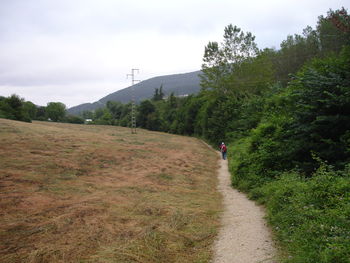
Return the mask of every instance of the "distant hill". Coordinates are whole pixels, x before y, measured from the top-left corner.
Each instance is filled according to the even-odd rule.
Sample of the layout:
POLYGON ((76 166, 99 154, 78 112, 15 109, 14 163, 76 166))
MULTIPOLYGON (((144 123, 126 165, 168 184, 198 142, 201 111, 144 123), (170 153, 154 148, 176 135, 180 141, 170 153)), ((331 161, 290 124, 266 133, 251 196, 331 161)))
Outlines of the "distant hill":
MULTIPOLYGON (((200 89, 200 82, 199 75, 202 71, 197 71, 188 73, 160 76, 148 79, 149 80, 142 81, 134 85, 134 89, 135 101, 139 102, 145 99, 148 99, 153 97, 155 89, 160 87, 162 85, 164 94, 169 96, 172 92, 177 96, 198 93, 200 89)), ((110 94, 102 98, 98 101, 91 103, 85 103, 68 109, 68 113, 72 114, 77 115, 86 110, 90 111, 99 108, 104 107, 108 101, 118 101, 123 103, 127 103, 131 101, 132 97, 132 90, 131 86, 110 94)))

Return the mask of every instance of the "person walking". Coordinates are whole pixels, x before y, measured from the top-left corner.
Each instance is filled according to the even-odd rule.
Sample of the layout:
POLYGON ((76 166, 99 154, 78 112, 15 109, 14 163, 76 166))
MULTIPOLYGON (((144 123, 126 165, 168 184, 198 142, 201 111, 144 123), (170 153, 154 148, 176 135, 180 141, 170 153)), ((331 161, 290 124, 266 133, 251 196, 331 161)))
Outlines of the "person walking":
POLYGON ((227 148, 225 144, 224 143, 223 141, 222 144, 218 147, 220 147, 220 152, 221 150, 223 160, 226 160, 227 150, 227 148))

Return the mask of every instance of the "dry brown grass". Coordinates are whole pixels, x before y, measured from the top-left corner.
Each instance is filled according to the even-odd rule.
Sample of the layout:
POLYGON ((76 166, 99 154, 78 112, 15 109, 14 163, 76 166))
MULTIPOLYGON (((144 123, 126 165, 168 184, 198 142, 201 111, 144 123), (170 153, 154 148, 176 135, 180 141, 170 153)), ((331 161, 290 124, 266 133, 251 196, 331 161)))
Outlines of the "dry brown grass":
POLYGON ((47 123, 43 122, 25 123, 0 119, 0 262, 150 262, 209 262, 211 257, 211 245, 217 232, 220 197, 216 190, 217 155, 196 139, 141 130, 136 134, 131 134, 129 129, 109 126, 93 126, 47 123))

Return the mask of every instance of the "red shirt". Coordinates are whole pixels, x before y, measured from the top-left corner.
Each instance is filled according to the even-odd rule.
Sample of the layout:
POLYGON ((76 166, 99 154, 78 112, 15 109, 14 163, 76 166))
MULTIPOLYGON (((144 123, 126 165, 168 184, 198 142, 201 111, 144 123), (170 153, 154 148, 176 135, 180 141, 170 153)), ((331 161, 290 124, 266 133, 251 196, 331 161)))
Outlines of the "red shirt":
POLYGON ((221 152, 226 152, 227 150, 226 146, 227 145, 223 144, 220 146, 221 152))

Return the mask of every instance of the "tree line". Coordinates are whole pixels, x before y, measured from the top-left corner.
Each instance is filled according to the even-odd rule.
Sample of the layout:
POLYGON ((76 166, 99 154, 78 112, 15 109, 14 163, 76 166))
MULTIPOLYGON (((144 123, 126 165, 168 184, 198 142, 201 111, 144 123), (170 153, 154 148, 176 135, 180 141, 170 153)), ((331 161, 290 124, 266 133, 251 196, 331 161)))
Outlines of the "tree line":
POLYGON ((8 97, 0 96, 0 118, 3 118, 15 120, 28 122, 32 122, 32 120, 47 121, 59 122, 74 123, 80 124, 84 123, 84 119, 81 117, 67 114, 66 105, 60 102, 51 102, 47 103, 47 106, 38 106, 30 101, 25 101, 25 99, 15 94, 8 97))

